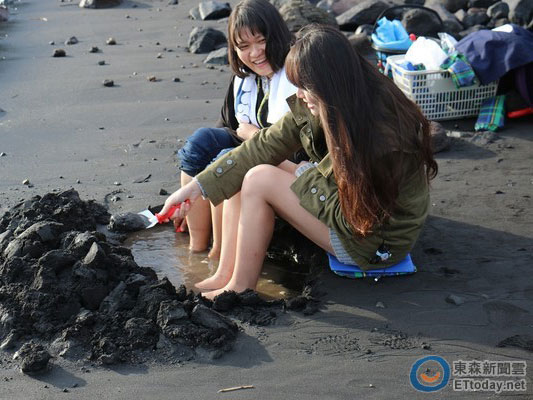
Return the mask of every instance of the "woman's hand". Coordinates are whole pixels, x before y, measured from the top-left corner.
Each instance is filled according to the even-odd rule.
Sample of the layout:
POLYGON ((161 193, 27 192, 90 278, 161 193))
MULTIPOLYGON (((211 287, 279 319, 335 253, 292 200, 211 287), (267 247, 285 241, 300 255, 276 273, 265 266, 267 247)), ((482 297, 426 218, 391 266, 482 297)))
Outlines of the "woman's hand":
POLYGON ((240 122, 238 127, 236 131, 238 136, 245 140, 247 140, 252 137, 255 133, 259 131, 260 128, 252 124, 241 122, 240 122))
POLYGON ((186 215, 190 209, 192 205, 202 194, 200 188, 197 183, 193 180, 186 185, 181 188, 170 195, 166 200, 162 209, 159 214, 164 215, 169 211, 172 206, 176 205, 180 205, 180 208, 176 210, 170 218, 172 220, 178 219, 180 222, 186 215))

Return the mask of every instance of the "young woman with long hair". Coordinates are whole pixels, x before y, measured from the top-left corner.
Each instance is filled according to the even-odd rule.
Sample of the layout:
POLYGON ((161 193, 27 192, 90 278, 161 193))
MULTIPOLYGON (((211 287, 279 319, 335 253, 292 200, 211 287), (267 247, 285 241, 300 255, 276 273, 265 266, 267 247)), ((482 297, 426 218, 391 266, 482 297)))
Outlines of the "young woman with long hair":
MULTIPOLYGON (((184 146, 177 152, 180 163, 182 186, 186 185, 193 177, 199 173, 223 150, 235 147, 252 136, 261 128, 267 127, 281 118, 289 109, 285 99, 296 92, 296 88, 287 80, 284 68, 284 61, 290 47, 292 36, 276 8, 266 0, 244 0, 236 5, 229 18, 228 25, 228 56, 233 75, 225 98, 217 128, 201 128, 188 138, 184 146)), ((210 210, 209 202, 200 200, 191 208, 187 218, 191 251, 203 251, 208 247, 211 236, 211 226, 213 226, 213 243, 210 254, 211 258, 217 258, 220 251, 223 233, 221 225, 222 207, 210 210)), ((183 231, 186 223, 178 218, 175 222, 178 231, 183 231)))
MULTIPOLYGON (((240 190, 240 215, 235 242, 235 260, 219 276, 216 289, 203 294, 211 298, 227 290, 242 291, 255 288, 272 234, 275 215, 280 216, 321 247, 344 263, 358 266, 364 270, 391 266, 404 259, 414 245, 429 211, 429 181, 437 174, 437 166, 432 154, 428 122, 417 106, 404 96, 391 80, 381 74, 352 48, 345 36, 334 28, 323 26, 312 26, 302 31, 286 60, 287 76, 298 88, 297 94, 287 100, 292 111, 268 129, 264 129, 238 148, 223 156, 188 184, 168 197, 163 211, 190 198, 193 202, 202 195, 215 204, 232 196, 240 190), (303 146, 311 161, 301 164, 293 174, 276 166, 299 146, 303 146)), ((188 208, 183 206, 177 214, 185 214, 188 208)))

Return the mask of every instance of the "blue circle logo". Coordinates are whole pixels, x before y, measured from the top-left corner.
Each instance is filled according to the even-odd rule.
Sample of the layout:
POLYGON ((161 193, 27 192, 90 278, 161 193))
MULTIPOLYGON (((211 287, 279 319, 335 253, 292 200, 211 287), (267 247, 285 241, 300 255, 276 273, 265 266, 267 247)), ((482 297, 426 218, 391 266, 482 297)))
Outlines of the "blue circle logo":
POLYGON ((448 384, 450 377, 450 367, 447 361, 443 358, 439 356, 427 356, 416 361, 411 368, 410 377, 411 385, 417 390, 424 392, 435 392, 440 390, 448 384))

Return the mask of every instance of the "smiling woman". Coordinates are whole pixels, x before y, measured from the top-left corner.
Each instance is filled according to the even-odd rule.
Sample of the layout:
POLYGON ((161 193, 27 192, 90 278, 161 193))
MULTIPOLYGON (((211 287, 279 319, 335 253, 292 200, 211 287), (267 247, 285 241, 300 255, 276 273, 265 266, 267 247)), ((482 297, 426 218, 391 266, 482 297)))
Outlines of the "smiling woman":
POLYGON ((236 52, 238 57, 246 67, 247 67, 257 75, 261 76, 265 76, 269 78, 273 76, 274 72, 270 63, 266 56, 266 39, 261 33, 253 33, 248 29, 242 29, 237 38, 236 52))
POLYGON ((251 72, 260 76, 266 76, 265 71, 258 71, 254 70, 255 63, 260 64, 267 62, 271 69, 270 73, 275 73, 283 68, 286 56, 289 50, 292 38, 287 26, 274 6, 265 0, 245 0, 236 6, 228 22, 228 53, 230 64, 235 75, 241 78, 246 78, 251 72))
MULTIPOLYGON (((234 74, 228 89, 217 128, 201 128, 190 137, 179 152, 182 186, 187 184, 223 151, 236 147, 253 136, 262 128, 266 128, 280 119, 289 109, 285 99, 296 92, 296 87, 289 82, 285 74, 284 63, 291 44, 292 36, 276 8, 266 0, 245 0, 237 4, 229 18, 228 25, 228 56, 230 65, 234 74)), ((212 245, 209 258, 222 258, 223 236, 231 235, 231 232, 224 232, 222 226, 223 207, 210 208, 209 202, 199 200, 191 208, 186 221, 190 235, 190 250, 195 251, 203 251, 208 247, 212 229, 212 245)), ((185 226, 184 220, 177 218, 174 222, 178 230, 182 231, 185 226)), ((232 223, 224 223, 224 229, 228 230, 232 223)))

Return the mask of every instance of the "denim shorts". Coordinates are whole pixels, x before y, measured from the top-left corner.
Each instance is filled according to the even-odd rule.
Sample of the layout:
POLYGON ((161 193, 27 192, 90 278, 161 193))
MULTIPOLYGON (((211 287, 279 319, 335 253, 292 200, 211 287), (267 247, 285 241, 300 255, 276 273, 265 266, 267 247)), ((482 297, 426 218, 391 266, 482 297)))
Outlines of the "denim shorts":
POLYGON ((179 169, 188 175, 193 177, 205 169, 219 154, 222 150, 235 147, 239 144, 238 140, 233 136, 224 128, 200 128, 193 133, 187 140, 183 147, 178 151, 179 165, 179 169))

